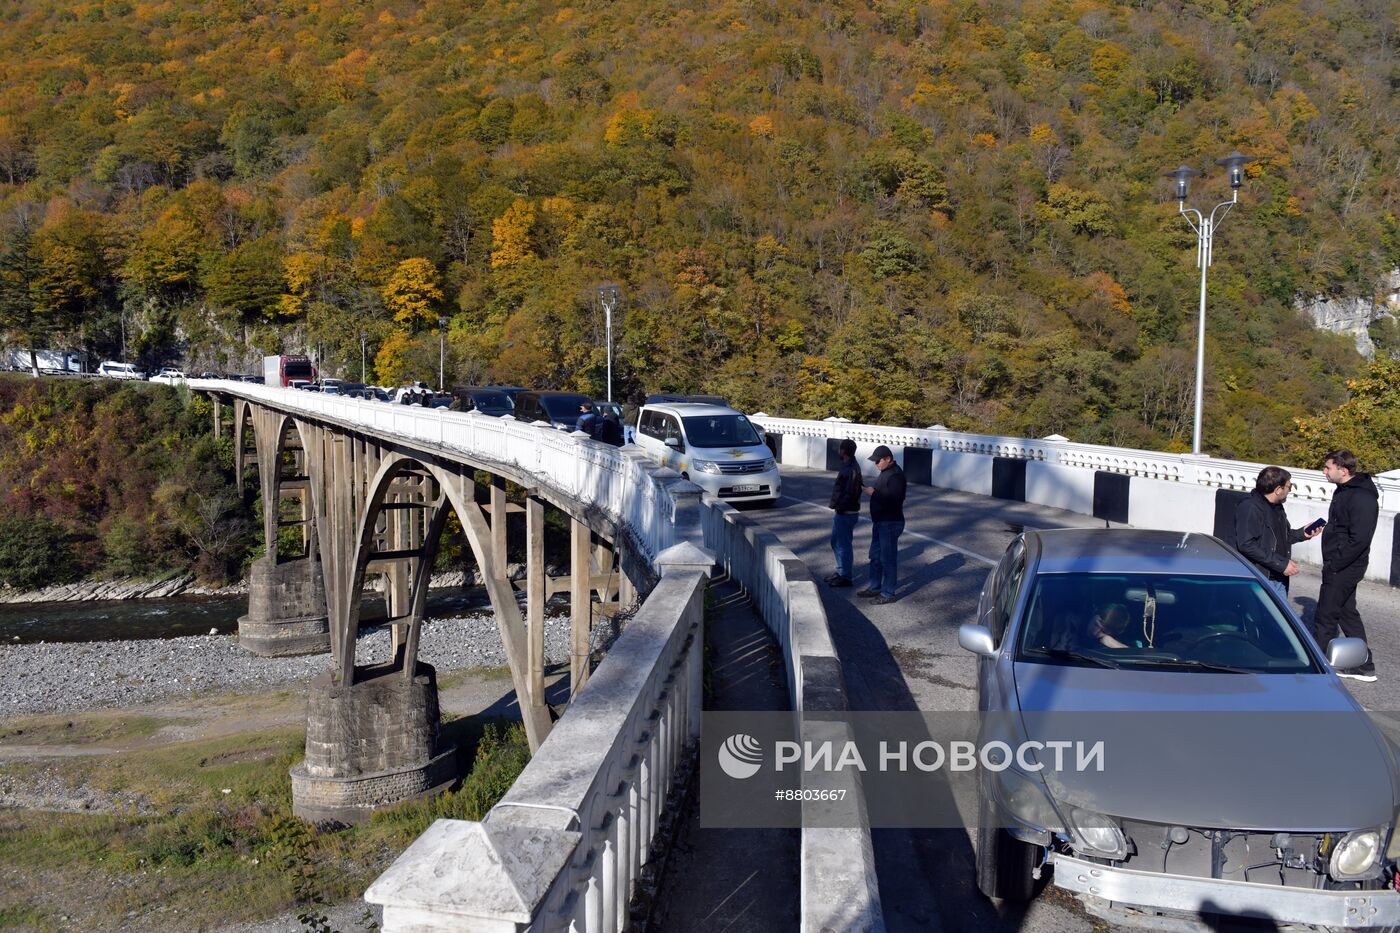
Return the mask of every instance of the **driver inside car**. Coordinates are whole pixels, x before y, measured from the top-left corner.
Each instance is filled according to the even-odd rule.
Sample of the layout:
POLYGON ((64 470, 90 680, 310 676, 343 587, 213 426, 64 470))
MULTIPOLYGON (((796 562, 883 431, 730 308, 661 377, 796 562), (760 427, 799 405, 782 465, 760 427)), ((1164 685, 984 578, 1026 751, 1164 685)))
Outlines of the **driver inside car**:
POLYGON ((1114 603, 1108 605, 1096 612, 1090 623, 1090 635, 1103 647, 1116 650, 1129 649, 1140 649, 1147 646, 1141 638, 1129 632, 1129 613, 1123 605, 1114 603))

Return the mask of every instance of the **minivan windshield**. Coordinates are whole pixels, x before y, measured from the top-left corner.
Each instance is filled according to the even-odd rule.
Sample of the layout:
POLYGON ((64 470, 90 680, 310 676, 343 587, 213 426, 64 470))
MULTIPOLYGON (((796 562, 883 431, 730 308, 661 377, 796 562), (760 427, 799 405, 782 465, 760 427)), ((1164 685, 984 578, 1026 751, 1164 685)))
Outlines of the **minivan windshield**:
POLYGON ((1308 674, 1318 670, 1294 625, 1264 587, 1254 578, 1153 574, 1068 573, 1039 575, 1027 606, 1017 660, 1028 662, 1111 667, 1124 669, 1308 674))
POLYGON ((763 443, 762 438, 743 414, 717 414, 682 418, 687 440, 690 446, 704 448, 757 446, 763 443))

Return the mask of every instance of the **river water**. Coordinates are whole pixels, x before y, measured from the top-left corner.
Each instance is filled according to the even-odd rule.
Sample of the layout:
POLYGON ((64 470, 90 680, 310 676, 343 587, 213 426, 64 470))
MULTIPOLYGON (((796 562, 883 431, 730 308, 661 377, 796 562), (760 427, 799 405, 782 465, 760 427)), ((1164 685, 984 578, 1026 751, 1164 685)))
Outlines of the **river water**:
MULTIPOLYGON (((247 613, 247 595, 48 603, 0 604, 0 641, 13 644, 39 642, 81 642, 169 638, 207 634, 212 630, 221 634, 237 632, 237 619, 247 613)), ((448 618, 489 610, 489 603, 484 588, 431 590, 426 613, 430 618, 448 618)), ((368 627, 382 621, 386 611, 381 597, 366 595, 362 603, 361 624, 368 627)))

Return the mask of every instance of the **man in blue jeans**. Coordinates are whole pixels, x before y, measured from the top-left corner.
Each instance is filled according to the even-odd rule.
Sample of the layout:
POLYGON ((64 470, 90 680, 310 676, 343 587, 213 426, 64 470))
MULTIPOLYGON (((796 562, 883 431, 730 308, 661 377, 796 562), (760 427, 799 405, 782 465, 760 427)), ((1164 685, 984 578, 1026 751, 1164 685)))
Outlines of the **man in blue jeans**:
POLYGON ((876 604, 894 603, 897 580, 897 559, 898 539, 904 528, 904 516, 902 508, 906 492, 906 482, 902 469, 896 464, 890 447, 879 445, 869 458, 880 471, 872 486, 865 487, 864 492, 871 497, 870 512, 872 527, 872 537, 869 555, 869 582, 866 588, 856 592, 859 597, 873 597, 876 604))
POLYGON ((845 439, 839 444, 840 467, 834 484, 829 506, 834 512, 831 536, 831 546, 835 556, 836 572, 825 580, 832 587, 848 587, 852 586, 853 558, 853 532, 859 517, 863 484, 860 468, 855 460, 856 446, 853 440, 845 439))

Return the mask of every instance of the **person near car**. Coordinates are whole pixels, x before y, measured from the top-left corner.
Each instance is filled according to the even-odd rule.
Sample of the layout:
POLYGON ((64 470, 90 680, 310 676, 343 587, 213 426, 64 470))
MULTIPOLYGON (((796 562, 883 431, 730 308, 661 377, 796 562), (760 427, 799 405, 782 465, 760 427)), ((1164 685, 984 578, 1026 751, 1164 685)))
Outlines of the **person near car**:
POLYGON ((624 431, 616 413, 611 411, 601 419, 597 421, 593 433, 594 440, 617 447, 624 446, 624 431))
POLYGON ((834 512, 830 540, 836 563, 836 572, 826 578, 827 584, 833 587, 851 587, 854 557, 853 546, 853 534, 860 515, 862 490, 864 485, 859 466, 855 459, 856 445, 852 439, 843 439, 839 445, 840 464, 831 495, 829 506, 834 512))
MULTIPOLYGON (((1368 566, 1370 545, 1376 529, 1379 510, 1379 493, 1369 474, 1358 472, 1358 459, 1349 449, 1337 449, 1326 455, 1323 471, 1325 477, 1336 485, 1321 542, 1323 563, 1322 578, 1314 620, 1314 636, 1323 649, 1339 630, 1344 637, 1366 639, 1365 629, 1356 606, 1356 590, 1368 566)), ((1358 668, 1337 672, 1341 676, 1369 682, 1377 680, 1372 655, 1368 652, 1367 660, 1358 668)))
POLYGON ((863 492, 870 496, 870 518, 872 525, 872 536, 869 554, 869 583, 856 594, 862 597, 873 597, 877 604, 893 603, 896 597, 898 540, 904 529, 903 505, 906 493, 906 480, 889 447, 880 444, 868 459, 874 462, 880 472, 871 486, 864 487, 863 492))
POLYGON ((599 427, 598 423, 599 419, 597 415, 593 410, 591 403, 581 403, 579 407, 579 413, 575 429, 597 439, 595 435, 599 427))
POLYGON ((1280 597, 1287 600, 1289 578, 1300 572, 1298 566, 1291 558, 1291 545, 1320 534, 1320 528, 1308 533, 1304 528, 1290 528, 1283 504, 1291 492, 1291 474, 1280 466, 1266 466, 1257 476, 1255 489, 1236 506, 1235 517, 1236 549, 1256 566, 1280 597))

